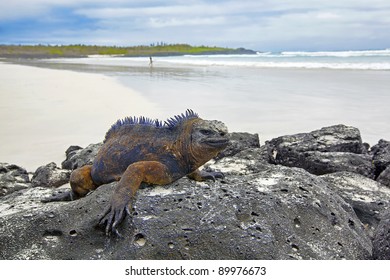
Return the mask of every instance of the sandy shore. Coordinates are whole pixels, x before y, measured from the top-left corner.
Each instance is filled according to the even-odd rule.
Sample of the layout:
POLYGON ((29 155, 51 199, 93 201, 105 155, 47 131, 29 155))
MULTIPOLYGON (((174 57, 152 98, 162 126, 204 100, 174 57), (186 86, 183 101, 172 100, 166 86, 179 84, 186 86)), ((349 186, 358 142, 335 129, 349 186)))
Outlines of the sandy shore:
POLYGON ((8 64, 0 62, 0 127, 1 131, 0 144, 0 161, 21 165, 29 171, 34 171, 38 167, 53 161, 60 165, 65 156, 64 152, 71 145, 85 146, 91 143, 96 143, 103 140, 106 130, 118 119, 130 115, 145 115, 153 118, 158 116, 158 110, 157 105, 147 100, 135 91, 118 83, 115 79, 104 75, 81 73, 63 70, 55 70, 8 64))

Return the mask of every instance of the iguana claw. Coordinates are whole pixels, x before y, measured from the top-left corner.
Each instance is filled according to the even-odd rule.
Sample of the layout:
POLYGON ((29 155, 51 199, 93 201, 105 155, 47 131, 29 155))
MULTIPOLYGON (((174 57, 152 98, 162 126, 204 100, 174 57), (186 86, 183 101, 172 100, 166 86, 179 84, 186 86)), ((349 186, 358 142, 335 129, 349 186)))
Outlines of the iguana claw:
POLYGON ((99 222, 99 226, 104 227, 105 227, 105 232, 108 237, 112 234, 113 234, 119 237, 123 237, 122 236, 119 232, 117 226, 122 222, 124 218, 128 215, 130 216, 130 212, 129 207, 128 205, 121 206, 119 207, 115 207, 111 204, 106 210, 103 215, 99 222))

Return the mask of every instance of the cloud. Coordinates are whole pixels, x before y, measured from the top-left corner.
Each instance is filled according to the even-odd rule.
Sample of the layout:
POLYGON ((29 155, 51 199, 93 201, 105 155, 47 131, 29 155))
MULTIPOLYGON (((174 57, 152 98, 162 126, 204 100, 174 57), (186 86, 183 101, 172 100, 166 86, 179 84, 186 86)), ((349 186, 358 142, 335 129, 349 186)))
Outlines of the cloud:
POLYGON ((182 18, 155 18, 153 17, 149 19, 149 26, 150 26, 154 28, 161 28, 183 26, 195 26, 199 27, 200 26, 204 26, 221 25, 225 23, 226 23, 226 21, 224 17, 210 17, 206 18, 204 17, 186 18, 188 17, 182 18))
MULTIPOLYGON (((129 2, 125 0, 112 0, 108 1, 104 0, 13 0, 11 1, 0 1, 0 21, 11 20, 17 20, 21 19, 38 17, 50 13, 53 9, 62 8, 79 9, 77 8, 92 6, 96 7, 97 6, 105 5, 108 3, 114 5, 122 5, 129 2)), ((138 1, 131 1, 136 3, 138 1)))
POLYGON ((390 0, 349 0, 327 1, 303 0, 281 0, 277 1, 265 0, 243 0, 239 1, 225 0, 206 1, 196 0, 137 0, 133 1, 121 0, 59 0, 55 1, 43 0, 15 0, 11 2, 5 1, 0 2, 0 29, 7 30, 8 40, 33 40, 39 33, 40 43, 80 43, 102 43, 106 42, 123 45, 128 44, 146 44, 157 41, 174 42, 186 42, 196 44, 218 44, 235 47, 252 47, 260 50, 279 49, 296 49, 347 48, 379 47, 385 48, 390 46, 390 0), (27 32, 20 28, 21 22, 34 27, 27 32), (20 21, 18 25, 11 24, 20 21))

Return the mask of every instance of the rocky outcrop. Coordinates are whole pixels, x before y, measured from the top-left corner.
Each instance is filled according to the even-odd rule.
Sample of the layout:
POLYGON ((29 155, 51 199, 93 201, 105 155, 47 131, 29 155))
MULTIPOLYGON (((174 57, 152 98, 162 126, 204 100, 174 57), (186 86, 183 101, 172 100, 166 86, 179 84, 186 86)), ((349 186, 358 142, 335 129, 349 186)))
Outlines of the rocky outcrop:
POLYGON ((390 187, 390 164, 383 172, 382 171, 378 177, 377 176, 377 181, 389 187, 390 187))
POLYGON ((43 166, 39 167, 34 174, 31 180, 32 186, 35 187, 50 187, 55 188, 63 185, 69 182, 70 175, 71 171, 58 168, 56 164, 53 162, 43 166))
POLYGON ((388 211, 383 213, 381 220, 378 226, 375 231, 373 241, 373 257, 374 259, 385 260, 389 260, 390 258, 390 210, 388 211))
POLYGON ((376 169, 375 176, 378 177, 389 165, 390 167, 390 142, 382 139, 376 145, 371 148, 371 153, 373 160, 373 165, 374 163, 376 169))
POLYGON ((24 189, 30 187, 30 182, 28 173, 25 169, 14 164, 0 163, 0 197, 10 194, 16 191, 24 189))
POLYGON ((268 142, 270 147, 274 147, 278 153, 278 148, 281 150, 294 150, 298 152, 316 151, 323 152, 343 152, 361 154, 366 151, 365 145, 363 145, 360 133, 358 129, 353 127, 342 125, 336 125, 334 126, 326 127, 311 132, 279 137, 268 142))
MULTIPOLYGON (((375 231, 373 241, 373 259, 390 260, 390 210, 386 212, 381 212, 381 219, 375 231)), ((371 152, 373 158, 373 162, 376 168, 375 175, 377 181, 386 186, 390 188, 390 142, 382 139, 378 143, 378 144, 372 147, 371 152)))
POLYGON ((355 128, 342 125, 336 125, 311 132, 279 137, 266 143, 270 163, 302 168, 315 175, 321 175, 335 172, 344 171, 354 172, 370 178, 374 178, 374 170, 371 156, 367 154, 366 146, 362 142, 359 130, 355 128))
MULTIPOLYGON (((4 209, 3 213, 12 210, 12 215, 0 215, 0 236, 1 258, 6 259, 222 259, 366 259, 371 257, 371 242, 363 226, 350 205, 328 187, 325 181, 300 169, 277 166, 251 161, 260 149, 252 149, 230 158, 225 158, 209 167, 226 171, 225 179, 215 182, 198 183, 184 178, 170 185, 144 188, 139 191, 135 202, 132 219, 128 218, 120 229, 123 238, 106 237, 96 225, 103 209, 107 206, 111 194, 117 183, 102 186, 84 198, 70 202, 40 204, 38 196, 32 196, 27 189, 13 194, 14 199, 23 197, 31 202, 29 207, 25 206, 19 209, 4 209), (247 159, 238 164, 238 169, 233 171, 232 162, 240 162, 242 157, 247 159), (245 176, 236 174, 245 173, 245 176)), ((46 188, 34 188, 35 194, 40 189, 47 195, 46 188)), ((7 197, 6 201, 12 201, 12 195, 7 197)))
POLYGON ((260 147, 260 143, 258 134, 242 133, 232 132, 234 133, 229 133, 229 137, 230 141, 229 145, 215 158, 217 160, 228 156, 232 156, 240 152, 241 151, 251 148, 258 148, 260 147))
POLYGON ((368 231, 372 238, 374 230, 375 230, 381 220, 381 214, 390 209, 390 189, 383 185, 371 179, 365 177, 359 174, 348 172, 338 172, 321 176, 322 179, 329 183, 329 187, 338 194, 348 203, 352 206, 355 212, 368 231))
POLYGON ((91 144, 85 148, 83 149, 82 147, 78 146, 70 146, 65 153, 66 153, 66 158, 62 163, 62 168, 64 169, 73 170, 88 164, 92 164, 94 158, 102 145, 102 143, 97 143, 99 144, 91 144))
POLYGON ((378 144, 372 147, 371 152, 372 157, 374 166, 375 166, 375 176, 378 182, 379 182, 389 187, 390 187, 390 142, 382 139, 378 143, 378 144))

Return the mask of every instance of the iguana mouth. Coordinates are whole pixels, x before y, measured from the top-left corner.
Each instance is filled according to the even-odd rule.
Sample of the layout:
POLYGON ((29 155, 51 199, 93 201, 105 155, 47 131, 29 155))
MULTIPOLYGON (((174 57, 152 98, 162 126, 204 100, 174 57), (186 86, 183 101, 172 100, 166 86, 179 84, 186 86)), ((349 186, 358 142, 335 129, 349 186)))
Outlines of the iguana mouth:
POLYGON ((210 138, 206 140, 205 139, 204 143, 211 146, 216 147, 220 147, 227 146, 229 142, 229 139, 225 138, 210 138))

